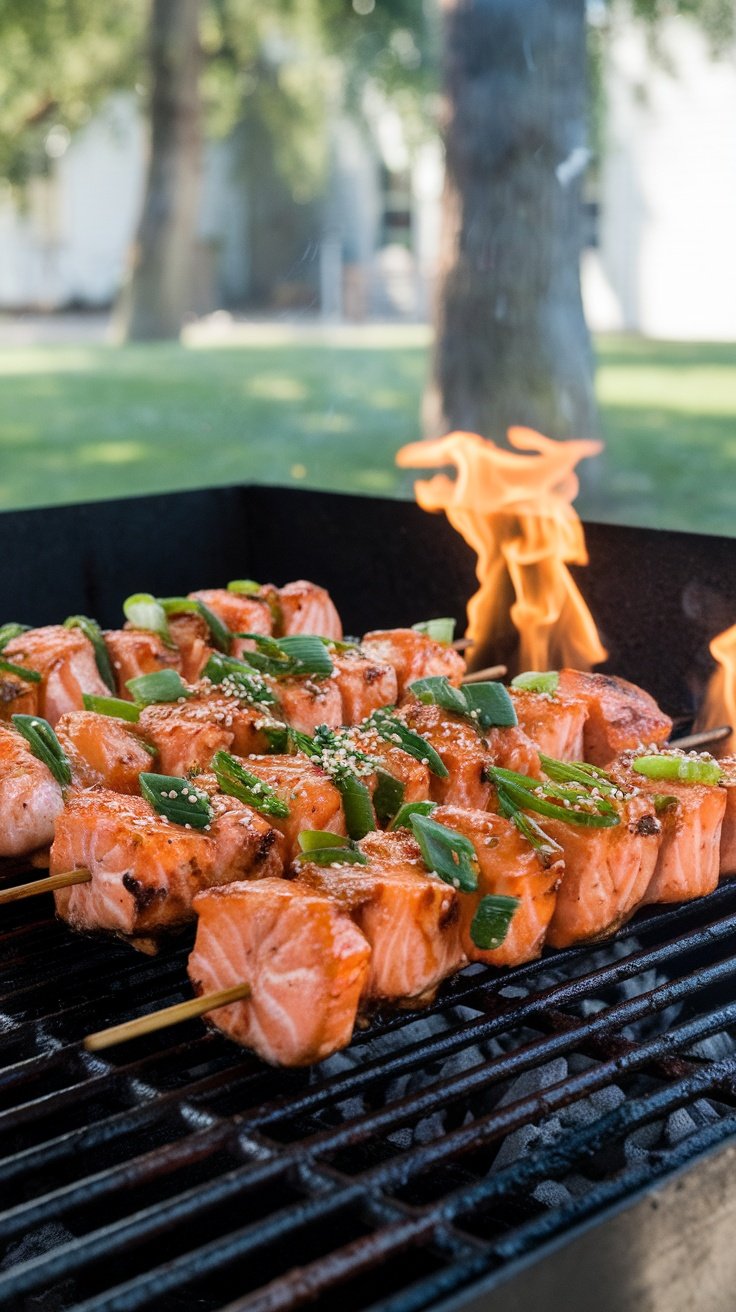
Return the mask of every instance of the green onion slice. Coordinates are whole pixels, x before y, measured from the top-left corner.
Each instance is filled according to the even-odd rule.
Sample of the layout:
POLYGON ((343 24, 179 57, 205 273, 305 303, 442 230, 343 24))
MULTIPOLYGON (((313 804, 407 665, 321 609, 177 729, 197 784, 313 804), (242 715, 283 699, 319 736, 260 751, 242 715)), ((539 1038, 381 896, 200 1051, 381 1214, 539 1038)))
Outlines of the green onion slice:
POLYGON ((30 626, 14 622, 9 622, 0 626, 0 651, 2 651, 8 644, 12 640, 29 630, 30 626))
POLYGON ((552 839, 532 817, 525 814, 511 799, 501 784, 496 784, 500 813, 512 822, 520 834, 532 847, 545 869, 556 863, 563 854, 563 847, 552 839))
POLYGON ((653 799, 656 814, 659 815, 671 810, 679 806, 679 799, 672 795, 660 794, 654 794, 653 799))
POLYGON ((399 747, 414 759, 426 764, 432 773, 441 778, 447 778, 449 773, 440 756, 428 741, 410 729, 397 717, 385 711, 381 710, 373 713, 365 723, 372 728, 386 741, 399 747))
POLYGON ((387 771, 380 767, 376 771, 378 781, 373 797, 373 803, 377 819, 384 824, 392 821, 402 807, 405 793, 404 785, 387 771))
POLYGON ((450 645, 454 639, 455 625, 455 618, 444 617, 416 623, 412 625, 412 629, 444 645, 450 645))
POLYGON ((376 820, 369 790, 365 782, 350 773, 346 773, 339 777, 335 777, 333 781, 341 794, 347 830, 351 839, 358 840, 376 828, 376 820))
POLYGON ((330 866, 334 864, 351 864, 368 865, 368 859, 360 850, 352 846, 347 846, 343 837, 327 831, 302 830, 298 836, 298 842, 301 850, 295 859, 304 860, 322 866, 330 866))
POLYGON ((471 892, 477 890, 477 858, 475 849, 468 838, 435 821, 428 816, 414 813, 408 822, 418 842, 423 859, 429 871, 437 874, 443 881, 464 892, 471 892))
POLYGON ((400 809, 395 816, 389 827, 390 831, 394 831, 401 828, 410 828, 410 820, 413 815, 429 816, 436 808, 436 803, 429 801, 417 801, 410 803, 405 803, 400 809))
POLYGON ((34 755, 47 766, 58 783, 64 788, 72 782, 71 766, 53 729, 46 720, 35 716, 14 714, 11 722, 28 743, 34 755))
POLYGON ((559 761, 540 753, 540 762, 543 769, 550 779, 562 784, 569 783, 581 784, 587 788, 596 788, 601 794, 610 794, 622 791, 605 771, 600 768, 584 763, 577 762, 571 763, 559 761))
POLYGON ((202 671, 202 677, 209 679, 212 683, 227 684, 225 691, 252 705, 277 705, 277 698, 260 674, 242 660, 231 656, 226 656, 219 652, 213 652, 202 671))
POLYGON ((482 950, 494 950, 502 945, 506 937, 512 920, 521 901, 515 897, 500 895, 485 895, 480 901, 470 926, 470 936, 474 944, 482 950))
POLYGON ((260 731, 266 739, 268 753, 278 755, 287 754, 292 743, 291 733, 287 725, 274 724, 265 724, 261 727, 260 731))
POLYGON ((714 760, 701 757, 688 757, 663 753, 654 755, 647 755, 636 758, 632 763, 633 770, 650 779, 667 779, 680 782, 713 785, 719 784, 723 776, 723 771, 714 760))
POLYGON ((164 669, 147 675, 137 676, 127 681, 126 686, 139 706, 143 707, 154 704, 175 702, 193 695, 183 682, 177 671, 170 669, 164 669))
POLYGON ((263 673, 276 677, 297 677, 307 675, 318 677, 330 677, 334 668, 329 652, 322 639, 313 635, 295 634, 278 639, 251 632, 243 632, 235 636, 255 641, 257 651, 243 651, 242 659, 263 673))
POLYGON ((211 766, 217 780, 220 791, 243 802, 265 815, 280 818, 287 818, 290 814, 290 808, 268 783, 250 771, 239 761, 228 752, 220 750, 213 755, 211 766))
POLYGON ((34 683, 38 683, 42 681, 42 676, 38 671, 22 666, 16 664, 0 657, 0 670, 13 675, 27 682, 34 683))
POLYGON ((227 585, 227 591, 237 594, 251 596, 257 596, 262 590, 262 585, 254 580, 248 579, 242 579, 240 580, 232 580, 227 585))
POLYGON ((123 604, 123 610, 127 620, 135 628, 157 634, 167 646, 174 647, 168 624, 166 613, 160 602, 151 593, 137 593, 127 598, 123 604))
POLYGON ((131 723, 137 723, 140 718, 140 707, 132 702, 112 697, 107 697, 84 693, 83 698, 84 709, 99 714, 124 720, 131 723))
POLYGON ((214 815, 208 796, 186 778, 150 773, 142 773, 139 777, 142 796, 153 806, 157 813, 176 824, 197 829, 205 829, 211 822, 214 815))
POLYGON ((606 799, 593 797, 590 792, 560 790, 553 785, 541 784, 538 780, 495 766, 488 766, 485 774, 495 786, 501 785, 508 802, 518 811, 532 811, 576 826, 598 828, 612 827, 621 822, 617 812, 606 799), (569 807, 549 799, 550 795, 569 802, 569 807))
POLYGON ((208 626, 213 644, 218 650, 226 654, 230 652, 233 634, 214 612, 201 600, 197 598, 182 597, 158 598, 159 603, 163 609, 166 616, 179 614, 194 613, 199 615, 208 626))
POLYGON ((553 671, 541 672, 537 671, 528 671, 517 675, 511 681, 511 687, 521 690, 537 693, 555 694, 559 684, 559 671, 553 671))
POLYGON ((375 815, 369 789, 358 773, 372 773, 376 768, 376 763, 368 755, 357 748, 345 731, 335 731, 321 724, 315 731, 314 737, 295 730, 290 730, 290 739, 295 747, 321 766, 341 793, 348 834, 353 839, 359 839, 376 828, 375 815))
POLYGON ((69 629, 78 628, 92 645, 99 674, 103 681, 112 692, 116 691, 116 680, 101 628, 95 619, 82 615, 74 615, 67 618, 64 622, 64 627, 69 629))
POLYGON ((513 703, 507 690, 502 684, 495 682, 469 684, 456 689, 445 676, 431 676, 410 683, 407 688, 418 700, 426 704, 433 704, 470 719, 481 728, 515 726, 518 722, 513 703))

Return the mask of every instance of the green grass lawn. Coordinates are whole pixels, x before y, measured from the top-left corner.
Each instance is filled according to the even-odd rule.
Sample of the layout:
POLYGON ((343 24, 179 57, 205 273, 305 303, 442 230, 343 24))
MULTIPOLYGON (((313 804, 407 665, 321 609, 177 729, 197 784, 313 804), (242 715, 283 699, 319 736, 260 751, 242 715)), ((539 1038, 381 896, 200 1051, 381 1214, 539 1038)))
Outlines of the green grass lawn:
MULTIPOLYGON (((0 349, 0 507, 7 508, 253 480, 399 496, 411 494, 411 475, 394 469, 393 456, 400 444, 417 439, 419 402, 427 365, 428 334, 412 326, 321 333, 268 327, 248 330, 242 344, 144 345, 117 349, 101 345, 18 346, 0 349)), ((598 387, 607 452, 586 482, 579 509, 588 517, 733 534, 736 503, 736 345, 665 344, 610 337, 599 341, 598 387)))

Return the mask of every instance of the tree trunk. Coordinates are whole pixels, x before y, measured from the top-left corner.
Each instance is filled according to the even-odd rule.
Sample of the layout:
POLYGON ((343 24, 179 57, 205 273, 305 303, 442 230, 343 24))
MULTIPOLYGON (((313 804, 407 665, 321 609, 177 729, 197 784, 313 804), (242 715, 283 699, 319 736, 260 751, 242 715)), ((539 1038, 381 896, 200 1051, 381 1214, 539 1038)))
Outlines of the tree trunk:
POLYGON ((460 428, 502 441, 510 424, 527 425, 556 438, 587 437, 597 432, 592 353, 582 308, 579 267, 583 230, 581 186, 586 161, 586 0, 443 0, 446 175, 432 379, 425 397, 424 415, 427 437, 460 428))
POLYGON ((117 313, 118 335, 124 340, 176 339, 194 300, 194 257, 199 206, 202 153, 199 23, 201 0, 152 0, 150 31, 151 111, 151 143, 143 210, 132 253, 130 275, 120 297, 117 313))

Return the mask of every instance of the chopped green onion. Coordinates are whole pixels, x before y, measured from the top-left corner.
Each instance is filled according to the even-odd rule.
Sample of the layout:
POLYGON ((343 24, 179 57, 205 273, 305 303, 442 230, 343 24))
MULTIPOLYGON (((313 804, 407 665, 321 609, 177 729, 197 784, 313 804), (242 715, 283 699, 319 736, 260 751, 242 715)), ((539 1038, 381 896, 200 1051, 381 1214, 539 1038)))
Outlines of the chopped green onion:
POLYGON ((285 725, 280 725, 276 723, 261 726, 260 731, 267 740, 269 754, 275 754, 279 755, 287 753, 291 744, 291 736, 289 728, 285 725))
POLYGON ((45 764, 62 787, 69 785, 73 779, 70 764, 53 729, 46 720, 35 716, 16 714, 11 717, 13 725, 28 743, 34 756, 45 764))
POLYGON ((211 765, 221 792, 238 799, 265 815, 286 819, 290 813, 288 805, 280 798, 272 787, 258 776, 245 768, 243 764, 226 751, 218 750, 212 758, 211 765))
POLYGON ((38 683, 42 681, 42 676, 38 671, 25 667, 16 664, 0 657, 0 670, 9 673, 30 683, 38 683))
POLYGON ((536 671, 529 671, 517 675, 511 681, 511 687, 521 690, 537 693, 555 694, 559 684, 559 671, 540 672, 536 671))
POLYGON ((0 626, 0 652, 8 645, 8 643, 22 634, 28 631, 30 626, 14 622, 9 622, 0 626))
POLYGON ((83 693, 83 708, 94 713, 121 719, 133 723, 137 723, 140 717, 140 707, 132 702, 117 698, 100 696, 83 693))
POLYGON ((655 794, 653 797, 655 812, 658 815, 673 809, 679 805, 679 799, 672 795, 660 794, 655 794))
POLYGON ((470 936, 474 944, 482 950, 494 950, 502 945, 507 935, 511 922, 520 903, 518 898, 501 895, 485 895, 480 901, 470 926, 470 936))
POLYGON ((578 783, 587 788, 597 788, 602 794, 609 794, 621 791, 608 774, 600 768, 584 763, 574 763, 562 762, 540 753, 540 762, 546 774, 554 781, 560 783, 578 783))
POLYGON ((116 682, 114 673, 102 632, 96 620, 83 615, 74 615, 67 618, 64 622, 64 628, 79 628, 93 647, 97 669, 103 681, 112 692, 116 692, 116 682))
POLYGON ((473 845, 468 838, 435 821, 428 816, 414 813, 410 818, 409 824, 419 845, 423 859, 429 871, 437 874, 443 881, 464 892, 476 891, 477 885, 477 856, 473 845))
POLYGON ((347 771, 337 776, 333 776, 333 781, 341 794, 348 835, 355 840, 360 839, 376 828, 375 816, 369 790, 366 784, 351 773, 347 771))
POLYGON ((143 707, 153 704, 175 702, 193 695, 183 682, 177 671, 170 669, 164 669, 150 674, 135 677, 127 681, 126 685, 138 705, 143 707))
POLYGON ((341 847, 345 841, 344 836, 336 834, 330 831, 308 830, 303 830, 297 835, 297 840, 300 850, 305 853, 330 847, 341 847))
POLYGON ((358 650, 360 647, 360 639, 345 637, 341 640, 320 636, 320 641, 328 647, 339 654, 347 651, 358 650))
POLYGON ((302 831, 297 838, 302 852, 297 854, 296 860, 309 862, 322 867, 345 864, 368 865, 368 858, 357 848, 345 845, 345 839, 326 831, 302 831))
POLYGON ((390 831, 394 831, 401 828, 410 828, 410 820, 412 815, 421 815, 426 816, 431 814, 436 808, 436 803, 429 801, 418 801, 410 803, 405 803, 397 813, 389 827, 390 831))
POLYGON ((513 703, 506 688, 498 682, 486 682, 466 685, 456 689, 445 676, 431 676, 409 683, 408 690, 424 704, 432 704, 470 719, 480 728, 515 726, 518 722, 513 703))
POLYGON ((203 669, 201 677, 209 679, 212 683, 227 684, 227 690, 252 705, 266 704, 273 705, 277 704, 277 698, 259 673, 239 658, 224 655, 219 652, 213 652, 203 669))
POLYGON ((427 740, 408 728, 400 719, 382 710, 373 713, 365 723, 371 727, 387 742, 395 744, 414 759, 426 764, 432 773, 441 778, 447 778, 449 773, 440 756, 427 740))
POLYGON ((274 677, 297 677, 308 675, 327 677, 331 675, 334 667, 328 651, 322 639, 313 635, 295 634, 278 639, 246 631, 235 636, 255 641, 257 651, 244 651, 241 658, 255 668, 274 677))
POLYGON ((496 784, 499 807, 502 815, 511 821, 522 836, 532 847, 545 869, 558 861, 563 854, 563 848, 545 832, 533 817, 524 814, 510 798, 501 784, 496 784))
POLYGON ((455 619, 448 617, 443 617, 422 622, 415 623, 412 627, 414 631, 423 634, 444 645, 450 645, 453 641, 455 629, 455 619))
POLYGON ((127 620, 136 629, 152 632, 158 635, 167 646, 171 647, 175 646, 172 640, 165 610, 159 601, 151 593, 137 593, 127 598, 123 605, 123 610, 127 620))
POLYGON ((203 830, 211 823, 214 814, 208 796, 186 778, 150 773, 142 773, 139 777, 142 796, 153 806, 156 812, 175 824, 203 830))
POLYGON ((663 753, 655 755, 647 755, 636 758, 632 763, 633 770, 651 779, 667 779, 681 782, 717 785, 723 777, 723 771, 714 760, 695 757, 688 757, 663 753))
POLYGON ((218 650, 226 654, 230 652, 232 641, 232 633, 220 619, 201 599, 184 597, 157 598, 166 616, 179 614, 194 613, 199 615, 205 622, 209 629, 213 644, 218 650))
POLYGON ((373 797, 373 802, 377 818, 382 823, 387 823, 393 819, 402 807, 405 793, 404 785, 387 771, 379 767, 377 771, 378 782, 373 797))
POLYGON ((314 738, 297 730, 290 730, 290 739, 292 744, 324 769, 341 794, 348 833, 352 839, 359 839, 376 828, 374 811, 368 787, 358 775, 358 771, 372 773, 377 765, 369 756, 356 747, 345 731, 335 731, 321 724, 315 731, 314 738))
POLYGON ((560 792, 529 777, 495 766, 488 766, 485 774, 497 788, 500 783, 509 802, 520 811, 532 811, 571 824, 584 827, 603 828, 612 827, 620 823, 620 817, 613 807, 603 798, 597 798, 586 792, 571 793, 567 798, 571 805, 565 806, 550 800, 548 794, 551 790, 553 796, 560 796, 560 792), (574 809, 581 803, 595 808, 594 810, 574 809))
POLYGON ((262 585, 251 579, 243 579, 241 580, 232 580, 227 585, 227 590, 240 595, 257 596, 262 590, 262 585))

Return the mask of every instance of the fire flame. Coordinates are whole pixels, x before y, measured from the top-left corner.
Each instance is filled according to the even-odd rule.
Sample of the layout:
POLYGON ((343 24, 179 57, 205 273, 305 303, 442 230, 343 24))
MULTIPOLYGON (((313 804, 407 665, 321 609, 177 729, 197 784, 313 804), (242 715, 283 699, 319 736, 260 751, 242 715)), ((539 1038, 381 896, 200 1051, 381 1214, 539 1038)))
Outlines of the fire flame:
POLYGON ((698 720, 698 728, 709 729, 728 723, 732 728, 731 736, 718 746, 718 755, 736 754, 736 623, 711 640, 709 649, 718 666, 711 678, 708 686, 704 705, 698 720))
POLYGON ((480 587, 468 604, 468 635, 478 647, 498 637, 506 629, 512 585, 514 597, 509 612, 519 636, 518 668, 542 670, 566 665, 585 670, 607 657, 591 615, 566 565, 588 563, 583 526, 572 505, 580 485, 574 470, 579 460, 599 453, 603 444, 591 440, 553 441, 528 428, 514 427, 508 433, 511 452, 473 433, 454 432, 441 439, 412 443, 399 450, 396 459, 400 467, 427 468, 453 464, 458 472, 455 481, 443 473, 414 484, 418 504, 427 511, 445 511, 451 524, 478 554, 477 573, 480 587))

